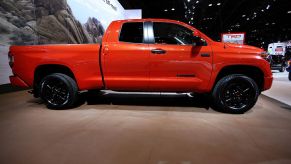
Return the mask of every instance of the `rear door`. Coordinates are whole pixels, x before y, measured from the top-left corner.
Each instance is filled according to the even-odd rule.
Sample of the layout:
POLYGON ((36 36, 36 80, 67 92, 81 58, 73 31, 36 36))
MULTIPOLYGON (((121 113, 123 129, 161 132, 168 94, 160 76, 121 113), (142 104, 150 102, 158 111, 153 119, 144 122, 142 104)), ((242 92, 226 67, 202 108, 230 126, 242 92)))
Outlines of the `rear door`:
POLYGON ((194 37, 194 31, 190 29, 179 24, 159 22, 154 22, 151 27, 152 35, 150 32, 149 35, 153 37, 153 44, 150 44, 150 89, 156 91, 179 91, 183 92, 194 91, 198 91, 202 90, 206 88, 209 82, 211 76, 212 68, 212 49, 203 38, 197 38, 204 44, 200 45, 195 45, 196 43, 194 37))
POLYGON ((112 42, 104 46, 104 58, 105 62, 104 69, 104 76, 107 88, 112 90, 141 91, 148 89, 149 81, 149 45, 145 43, 146 33, 144 30, 144 22, 129 22, 122 25, 118 40, 117 42, 112 42))

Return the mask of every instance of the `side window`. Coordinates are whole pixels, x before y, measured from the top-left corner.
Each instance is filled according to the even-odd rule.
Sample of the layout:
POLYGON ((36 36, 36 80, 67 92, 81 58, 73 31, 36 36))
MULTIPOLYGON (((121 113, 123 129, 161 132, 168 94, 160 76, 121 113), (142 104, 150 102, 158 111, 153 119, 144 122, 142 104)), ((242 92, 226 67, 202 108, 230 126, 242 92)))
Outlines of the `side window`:
POLYGON ((141 22, 135 22, 133 23, 124 23, 121 30, 120 35, 119 41, 123 42, 138 43, 143 43, 143 37, 144 39, 143 32, 143 23, 141 22))
MULTIPOLYGON (((164 44, 183 45, 197 45, 198 41, 197 40, 198 38, 195 38, 193 35, 193 31, 187 28, 176 24, 170 23, 155 22, 153 25, 155 38, 155 43, 158 44, 164 44)), ((199 38, 200 40, 205 42, 206 44, 205 40, 203 40, 200 38, 199 38)))

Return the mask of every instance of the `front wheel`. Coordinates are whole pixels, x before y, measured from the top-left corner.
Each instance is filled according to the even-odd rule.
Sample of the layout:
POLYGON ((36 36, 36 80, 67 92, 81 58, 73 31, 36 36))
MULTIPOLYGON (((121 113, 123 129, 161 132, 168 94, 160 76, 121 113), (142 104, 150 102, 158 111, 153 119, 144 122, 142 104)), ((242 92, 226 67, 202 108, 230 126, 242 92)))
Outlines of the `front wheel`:
POLYGON ((285 66, 281 66, 281 69, 280 67, 279 72, 285 72, 286 68, 285 66))
POLYGON ((230 75, 225 77, 218 81, 214 89, 212 94, 213 104, 214 109, 219 110, 226 113, 239 114, 245 113, 249 110, 256 104, 258 97, 260 93, 259 89, 255 81, 252 79, 246 76, 242 75, 230 75))
POLYGON ((78 88, 76 82, 70 77, 64 74, 59 73, 55 73, 45 77, 40 83, 40 92, 39 92, 41 97, 46 103, 48 108, 53 109, 59 109, 68 108, 72 107, 75 103, 77 99, 78 92, 78 88))

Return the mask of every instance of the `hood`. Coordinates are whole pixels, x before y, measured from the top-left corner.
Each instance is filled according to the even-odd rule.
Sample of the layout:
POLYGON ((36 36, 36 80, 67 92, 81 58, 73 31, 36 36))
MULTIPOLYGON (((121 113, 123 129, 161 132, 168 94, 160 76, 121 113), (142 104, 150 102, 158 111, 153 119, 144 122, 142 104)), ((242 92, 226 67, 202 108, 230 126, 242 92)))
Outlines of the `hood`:
POLYGON ((244 50, 252 50, 257 52, 261 52, 265 50, 262 49, 257 47, 247 45, 243 45, 230 43, 221 43, 224 44, 227 49, 227 47, 232 48, 236 48, 244 50))

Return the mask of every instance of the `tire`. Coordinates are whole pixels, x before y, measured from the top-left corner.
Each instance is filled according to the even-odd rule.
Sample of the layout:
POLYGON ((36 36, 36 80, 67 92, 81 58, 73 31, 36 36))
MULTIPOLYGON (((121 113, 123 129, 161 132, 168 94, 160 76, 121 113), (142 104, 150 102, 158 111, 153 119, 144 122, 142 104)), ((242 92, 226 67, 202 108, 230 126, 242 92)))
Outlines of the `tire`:
POLYGON ((212 107, 216 110, 226 113, 237 114, 242 114, 250 110, 256 103, 258 99, 258 97, 260 93, 258 86, 254 80, 246 76, 237 74, 233 74, 235 75, 229 75, 225 77, 218 81, 212 93, 212 103, 213 101, 212 107))
POLYGON ((55 73, 50 75, 49 75, 42 79, 40 83, 40 91, 39 89, 40 96, 45 102, 46 104, 49 109, 63 109, 73 107, 77 100, 78 92, 78 88, 76 82, 70 77, 64 74, 59 73, 55 73))
POLYGON ((283 66, 278 70, 281 72, 285 72, 286 68, 287 67, 283 66))
POLYGON ((289 76, 288 77, 291 82, 291 72, 289 72, 289 76))

